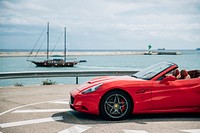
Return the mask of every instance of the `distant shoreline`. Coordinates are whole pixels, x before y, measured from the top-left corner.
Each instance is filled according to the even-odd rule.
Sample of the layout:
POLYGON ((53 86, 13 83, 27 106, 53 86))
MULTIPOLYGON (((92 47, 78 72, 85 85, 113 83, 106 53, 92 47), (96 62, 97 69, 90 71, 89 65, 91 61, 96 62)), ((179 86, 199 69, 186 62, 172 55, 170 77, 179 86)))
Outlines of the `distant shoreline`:
MULTIPOLYGON (((98 55, 144 55, 145 52, 122 52, 112 51, 110 52, 68 52, 67 55, 70 56, 88 56, 93 55, 91 56, 98 55)), ((30 53, 31 52, 0 52, 0 57, 28 57, 30 53)), ((49 56, 63 56, 63 52, 55 52, 51 55, 49 56)), ((39 52, 37 56, 40 57, 46 56, 47 53, 45 52, 39 52)), ((32 57, 36 55, 36 52, 33 52, 30 56, 32 57)))
MULTIPOLYGON (((155 51, 157 52, 152 51, 151 54, 147 53, 149 52, 142 51, 144 52, 140 51, 103 51, 105 52, 101 51, 97 52, 93 51, 89 52, 68 52, 67 55, 70 56, 97 56, 102 55, 100 56, 104 55, 107 56, 105 55, 179 55, 182 53, 180 52, 173 52, 167 51, 161 52, 155 51)), ((30 53, 31 52, 0 52, 0 57, 28 57, 29 55, 31 56, 29 57, 33 57, 35 56, 37 52, 34 52, 30 55, 30 53)), ((51 55, 49 56, 54 56, 54 57, 58 56, 62 56, 64 55, 63 52, 55 52, 51 55)), ((44 57, 46 56, 46 52, 39 52, 37 56, 40 57, 44 57)))

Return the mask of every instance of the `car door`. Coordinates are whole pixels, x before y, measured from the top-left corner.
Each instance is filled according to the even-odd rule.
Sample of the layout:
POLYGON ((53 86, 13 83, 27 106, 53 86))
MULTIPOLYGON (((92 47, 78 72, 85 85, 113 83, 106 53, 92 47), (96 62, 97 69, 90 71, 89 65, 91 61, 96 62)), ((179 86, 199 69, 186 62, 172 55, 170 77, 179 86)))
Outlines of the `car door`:
POLYGON ((153 83, 152 90, 152 102, 154 110, 181 109, 185 109, 193 107, 200 107, 200 78, 195 78, 197 79, 186 79, 170 81, 167 81, 163 83, 160 81, 156 81, 153 83))

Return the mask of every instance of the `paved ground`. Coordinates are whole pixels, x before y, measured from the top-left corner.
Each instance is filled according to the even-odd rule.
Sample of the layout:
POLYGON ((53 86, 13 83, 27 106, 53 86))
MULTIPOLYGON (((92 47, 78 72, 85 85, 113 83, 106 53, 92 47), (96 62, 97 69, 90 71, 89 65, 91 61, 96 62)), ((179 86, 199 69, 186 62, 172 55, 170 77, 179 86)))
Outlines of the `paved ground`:
POLYGON ((199 114, 164 114, 138 115, 134 115, 130 116, 127 120, 119 121, 106 121, 102 119, 98 116, 85 114, 76 112, 70 109, 68 104, 69 100, 69 92, 73 89, 77 87, 77 85, 55 85, 51 86, 43 86, 21 87, 12 87, 0 88, 0 133, 28 133, 33 132, 42 133, 46 132, 51 133, 79 133, 83 132, 88 133, 103 133, 143 133, 182 133, 186 132, 195 133, 200 133, 200 118, 199 114))

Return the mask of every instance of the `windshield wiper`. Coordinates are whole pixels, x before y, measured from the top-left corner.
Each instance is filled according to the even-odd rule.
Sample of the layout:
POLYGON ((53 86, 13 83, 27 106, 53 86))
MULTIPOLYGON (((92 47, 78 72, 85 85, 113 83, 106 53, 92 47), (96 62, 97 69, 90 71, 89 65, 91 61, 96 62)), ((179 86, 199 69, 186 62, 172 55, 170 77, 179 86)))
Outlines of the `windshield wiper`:
POLYGON ((133 75, 130 77, 139 78, 137 76, 133 75))

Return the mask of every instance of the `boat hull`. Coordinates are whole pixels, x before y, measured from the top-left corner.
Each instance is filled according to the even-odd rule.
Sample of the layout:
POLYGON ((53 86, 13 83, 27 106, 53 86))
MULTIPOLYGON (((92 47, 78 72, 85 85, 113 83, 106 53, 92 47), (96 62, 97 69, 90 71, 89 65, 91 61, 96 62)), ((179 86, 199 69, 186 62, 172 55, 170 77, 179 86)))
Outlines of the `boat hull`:
POLYGON ((73 67, 77 64, 79 63, 77 62, 67 62, 59 63, 61 62, 56 63, 48 62, 40 62, 32 61, 32 63, 33 63, 38 67, 73 67))

